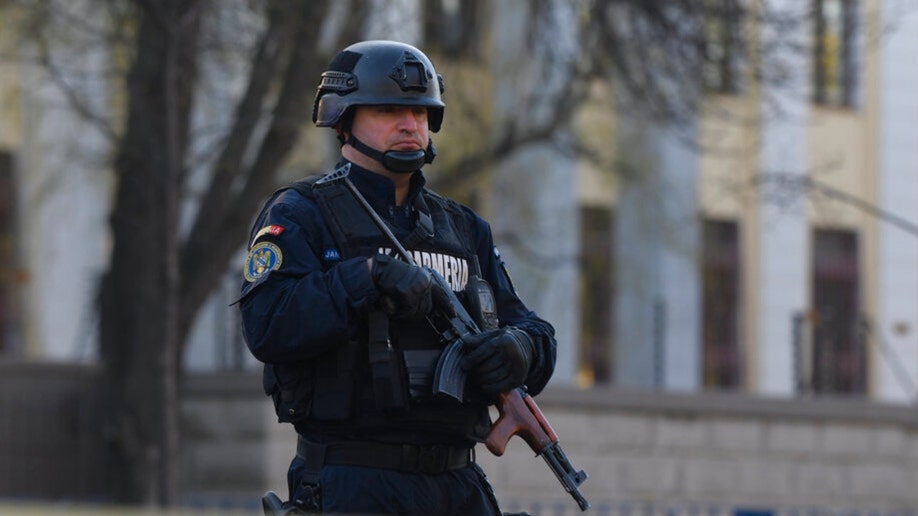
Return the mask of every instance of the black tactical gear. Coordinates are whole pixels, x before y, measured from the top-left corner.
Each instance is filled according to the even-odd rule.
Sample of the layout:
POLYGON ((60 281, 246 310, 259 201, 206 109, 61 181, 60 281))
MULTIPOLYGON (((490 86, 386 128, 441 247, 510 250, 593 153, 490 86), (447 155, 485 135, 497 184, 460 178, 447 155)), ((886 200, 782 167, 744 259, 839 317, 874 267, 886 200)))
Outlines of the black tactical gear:
MULTIPOLYGON (((267 360, 265 371, 265 389, 273 396, 280 420, 294 422, 300 431, 353 432, 372 429, 398 433, 419 427, 430 429, 448 442, 471 443, 482 438, 489 424, 485 405, 431 402, 433 370, 443 345, 438 336, 425 320, 400 320, 391 324, 376 307, 381 303, 378 295, 369 295, 362 309, 367 312, 365 322, 354 324, 346 333, 347 337, 326 353, 304 362, 267 360), (409 408, 403 398, 415 400, 409 408), (391 409, 408 409, 394 415, 391 409)), ((360 259, 355 272, 366 271, 366 257, 374 257, 389 244, 343 186, 332 184, 313 186, 314 179, 292 185, 278 194, 276 200, 309 209, 308 220, 318 222, 320 231, 309 240, 319 242, 326 268, 334 270, 353 259, 360 259)), ((418 184, 411 210, 417 220, 394 230, 415 254, 417 264, 438 269, 455 291, 463 290, 470 275, 478 273, 479 267, 465 212, 458 205, 424 189, 418 184)), ((306 244, 298 238, 286 240, 292 228, 276 236, 266 234, 256 241, 272 239, 289 258, 295 247, 306 244)), ((352 169, 352 179, 359 185, 389 180, 344 163, 352 169)), ((243 291, 243 306, 250 295, 264 288, 260 283, 249 283, 243 291)), ((295 274, 290 258, 285 259, 277 274, 280 282, 285 270, 295 274)), ((267 218, 255 226, 289 225, 285 220, 267 218)), ((244 322, 250 326, 261 320, 256 312, 244 322)), ((407 264, 393 261, 388 264, 396 268, 407 264)))
MULTIPOLYGON (((382 295, 367 266, 367 258, 389 253, 391 245, 340 181, 320 184, 315 179, 295 183, 268 199, 252 229, 239 303, 246 342, 254 356, 265 363, 265 391, 272 395, 279 421, 292 423, 302 438, 312 445, 292 461, 288 472, 291 506, 329 511, 442 514, 500 514, 488 485, 468 451, 483 438, 489 426, 488 409, 483 398, 461 402, 432 395, 432 376, 444 343, 427 321, 389 318, 381 306, 382 295), (449 491, 453 504, 439 496, 428 503, 412 494, 449 491), (314 453, 323 446, 327 453, 314 453)), ((406 205, 395 206, 395 184, 388 178, 343 161, 340 167, 350 167, 350 179, 420 266, 437 270, 454 292, 464 292, 472 276, 481 276, 493 287, 497 323, 527 332, 536 348, 525 384, 536 394, 545 386, 555 362, 554 329, 520 301, 511 285, 486 222, 469 209, 426 189, 422 173, 412 176, 406 205)))

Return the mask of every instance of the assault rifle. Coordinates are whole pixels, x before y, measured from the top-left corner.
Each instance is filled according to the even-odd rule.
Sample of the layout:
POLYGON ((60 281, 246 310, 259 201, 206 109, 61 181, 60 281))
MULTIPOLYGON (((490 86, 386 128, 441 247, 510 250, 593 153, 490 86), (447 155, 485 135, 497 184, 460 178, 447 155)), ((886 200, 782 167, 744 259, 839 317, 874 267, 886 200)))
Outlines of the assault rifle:
MULTIPOLYGON (((500 416, 492 425, 485 439, 486 447, 496 456, 502 456, 511 436, 519 435, 537 455, 543 458, 568 493, 574 498, 581 510, 585 511, 590 505, 579 491, 579 487, 587 478, 586 472, 575 469, 560 446, 558 438, 532 397, 527 394, 524 388, 518 388, 498 394, 495 404, 500 416)), ((449 295, 444 306, 438 305, 429 321, 447 343, 436 366, 433 381, 434 394, 449 396, 461 402, 464 398, 466 375, 460 366, 464 336, 481 332, 478 324, 458 299, 452 289, 438 272, 430 268, 426 268, 441 291, 449 295)), ((412 257, 359 191, 348 178, 349 167, 345 166, 321 180, 326 182, 340 180, 390 242, 400 258, 412 265, 418 265, 412 257)), ((496 315, 492 294, 487 283, 474 276, 469 279, 469 299, 481 315, 480 321, 487 326, 496 326, 496 315)))

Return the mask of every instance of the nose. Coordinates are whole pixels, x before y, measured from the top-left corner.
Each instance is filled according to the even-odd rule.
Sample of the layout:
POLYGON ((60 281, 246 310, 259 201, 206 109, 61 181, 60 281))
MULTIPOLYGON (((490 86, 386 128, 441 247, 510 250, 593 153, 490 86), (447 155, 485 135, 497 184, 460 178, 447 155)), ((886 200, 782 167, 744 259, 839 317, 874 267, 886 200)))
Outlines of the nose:
POLYGON ((397 124, 397 128, 402 131, 413 132, 417 132, 419 125, 419 121, 417 116, 413 110, 409 108, 404 108, 400 110, 397 124))

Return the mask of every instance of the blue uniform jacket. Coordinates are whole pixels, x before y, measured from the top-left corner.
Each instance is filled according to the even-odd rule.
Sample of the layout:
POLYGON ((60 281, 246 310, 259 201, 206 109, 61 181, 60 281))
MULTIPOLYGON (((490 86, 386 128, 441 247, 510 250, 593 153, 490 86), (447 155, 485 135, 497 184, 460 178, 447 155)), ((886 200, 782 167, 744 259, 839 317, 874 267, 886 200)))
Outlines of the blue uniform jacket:
MULTIPOLYGON (((331 350, 347 339, 350 327, 360 322, 379 299, 364 257, 341 260, 337 250, 328 244, 334 241, 325 225, 320 207, 313 201, 290 188, 276 194, 267 201, 252 228, 240 301, 244 337, 250 350, 258 360, 270 364, 306 361, 331 350)), ((469 222, 470 234, 483 277, 493 287, 501 326, 513 325, 529 333, 537 349, 527 382, 531 395, 542 391, 553 371, 556 357, 556 343, 553 327, 525 306, 515 292, 493 240, 490 225, 469 208, 461 206, 469 222)), ((406 207, 395 207, 394 184, 386 177, 352 166, 349 177, 378 213, 393 227, 406 228, 413 227, 411 201, 424 188, 425 180, 420 171, 415 173, 406 207)))

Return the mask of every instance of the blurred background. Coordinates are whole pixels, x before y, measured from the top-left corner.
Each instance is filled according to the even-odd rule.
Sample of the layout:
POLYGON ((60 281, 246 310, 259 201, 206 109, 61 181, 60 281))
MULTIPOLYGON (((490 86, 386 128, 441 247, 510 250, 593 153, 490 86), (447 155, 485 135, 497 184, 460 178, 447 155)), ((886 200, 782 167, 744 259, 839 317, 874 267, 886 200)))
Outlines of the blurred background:
MULTIPOLYGON (((590 475, 581 488, 596 514, 918 514, 918 1, 908 0, 0 0, 0 514, 143 513, 260 514, 260 495, 270 489, 286 494, 286 467, 295 450, 294 429, 279 424, 261 388, 260 368, 242 342, 236 306, 249 224, 264 198, 285 182, 330 170, 338 153, 334 133, 311 126, 311 107, 320 74, 336 51, 360 39, 395 39, 421 47, 445 78, 444 128, 433 136, 440 156, 424 170, 431 188, 470 205, 488 219, 521 297, 558 330, 558 367, 549 388, 537 398, 573 464, 590 475)), ((549 470, 520 439, 500 458, 477 453, 506 510, 562 515, 580 512, 549 470)))

